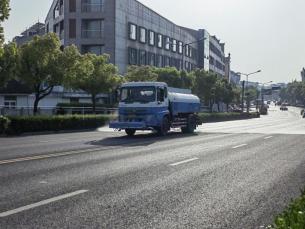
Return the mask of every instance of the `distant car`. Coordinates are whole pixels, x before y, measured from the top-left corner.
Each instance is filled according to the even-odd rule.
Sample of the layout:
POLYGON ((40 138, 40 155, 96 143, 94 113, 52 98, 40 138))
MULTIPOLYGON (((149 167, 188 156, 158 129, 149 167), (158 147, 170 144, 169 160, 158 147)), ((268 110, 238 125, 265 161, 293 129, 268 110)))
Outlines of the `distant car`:
POLYGON ((281 111, 288 111, 288 107, 287 109, 286 105, 282 105, 280 108, 281 111))
POLYGON ((260 105, 259 112, 261 115, 267 115, 268 113, 268 109, 267 105, 262 105, 261 107, 260 105))
POLYGON ((271 103, 271 101, 267 101, 267 104, 270 105, 271 103))

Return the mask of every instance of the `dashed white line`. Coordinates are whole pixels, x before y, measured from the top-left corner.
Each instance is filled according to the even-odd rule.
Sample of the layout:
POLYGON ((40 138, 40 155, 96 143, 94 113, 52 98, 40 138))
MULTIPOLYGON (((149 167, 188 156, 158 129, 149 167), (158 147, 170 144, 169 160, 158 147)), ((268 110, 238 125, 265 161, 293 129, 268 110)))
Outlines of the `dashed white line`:
POLYGON ((246 144, 242 144, 237 146, 232 147, 232 149, 235 149, 240 148, 248 145, 246 144))
POLYGON ((193 161, 198 160, 200 159, 196 157, 194 158, 193 158, 182 161, 171 164, 169 165, 171 166, 175 166, 180 165, 186 163, 192 162, 193 161))
POLYGON ((273 138, 273 136, 269 136, 264 138, 265 140, 273 138))
POLYGON ((11 215, 15 214, 31 209, 41 206, 49 204, 53 202, 54 202, 72 197, 89 191, 87 190, 81 190, 77 191, 59 196, 41 201, 39 202, 28 205, 18 208, 4 212, 0 213, 0 218, 6 217, 11 215))

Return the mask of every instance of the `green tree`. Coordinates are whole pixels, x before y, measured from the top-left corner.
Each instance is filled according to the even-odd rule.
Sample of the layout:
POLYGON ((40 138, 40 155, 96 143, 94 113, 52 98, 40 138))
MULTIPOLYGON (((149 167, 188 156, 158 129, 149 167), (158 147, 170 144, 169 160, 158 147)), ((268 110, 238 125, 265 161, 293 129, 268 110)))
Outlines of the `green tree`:
POLYGON ((305 105, 305 83, 303 82, 293 81, 287 85, 287 88, 283 88, 280 92, 280 96, 282 101, 287 101, 292 104, 294 105, 298 103, 303 103, 301 104, 305 105))
POLYGON ((2 22, 4 22, 7 18, 8 20, 10 10, 9 6, 10 2, 10 0, 0 0, 0 44, 1 48, 4 42, 4 28, 3 30, 2 22))
POLYGON ((213 101, 215 98, 216 89, 215 88, 217 79, 217 75, 213 74, 214 73, 207 72, 202 69, 198 69, 193 72, 194 76, 194 85, 193 89, 194 93, 198 95, 200 99, 204 101, 206 105, 210 104, 210 110, 212 107, 213 101))
POLYGON ((172 67, 166 67, 164 68, 155 68, 154 71, 158 76, 157 81, 161 82, 165 82, 170 87, 182 88, 183 87, 183 83, 181 78, 180 73, 176 68, 172 67))
POLYGON ((232 102, 236 104, 240 104, 241 102, 241 97, 242 89, 240 87, 234 86, 233 85, 232 91, 233 95, 233 99, 232 102))
POLYGON ((27 43, 21 47, 20 62, 20 69, 19 80, 25 83, 28 87, 32 89, 35 94, 34 109, 34 114, 37 114, 38 110, 38 106, 40 101, 47 96, 52 92, 54 87, 61 84, 63 79, 64 73, 64 67, 62 61, 62 52, 60 49, 61 44, 57 35, 53 33, 50 33, 46 35, 41 37, 38 36, 34 37, 32 41, 27 43))
POLYGON ((3 52, 1 56, 0 57, 0 87, 4 87, 9 80, 17 77, 18 72, 19 68, 19 50, 16 44, 14 43, 8 43, 10 44, 5 44, 3 48, 3 52))
POLYGON ((182 80, 181 85, 182 83, 181 87, 184 88, 188 89, 192 89, 194 85, 194 79, 195 81, 194 75, 183 70, 181 72, 180 70, 181 82, 182 80))
POLYGON ((98 56, 94 54, 85 54, 76 61, 78 62, 74 67, 74 69, 79 69, 79 71, 73 71, 70 80, 69 84, 73 89, 78 90, 82 90, 86 92, 91 95, 93 109, 93 113, 97 112, 96 111, 96 96, 101 93, 109 93, 113 92, 122 81, 122 77, 117 74, 117 69, 114 65, 109 63, 109 56, 105 55, 98 56))
POLYGON ((126 74, 125 79, 130 82, 134 82, 153 81, 157 81, 157 79, 158 75, 154 72, 152 67, 148 66, 129 66, 126 74))

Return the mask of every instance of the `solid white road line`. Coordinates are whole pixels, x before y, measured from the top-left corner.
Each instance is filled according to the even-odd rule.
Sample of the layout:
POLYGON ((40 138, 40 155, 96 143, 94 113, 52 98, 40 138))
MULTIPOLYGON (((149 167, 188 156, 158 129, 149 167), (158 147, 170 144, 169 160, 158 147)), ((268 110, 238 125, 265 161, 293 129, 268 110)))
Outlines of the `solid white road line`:
POLYGON ((264 138, 265 140, 273 138, 273 136, 269 136, 264 138))
POLYGON ((248 145, 246 144, 242 144, 237 146, 232 147, 232 149, 235 149, 240 148, 248 145))
POLYGON ((169 165, 171 166, 175 166, 190 162, 200 159, 196 157, 194 158, 193 158, 186 160, 171 164, 169 165))
POLYGON ((11 215, 15 214, 31 209, 41 206, 46 205, 50 203, 55 202, 60 200, 69 198, 74 196, 79 195, 83 193, 88 192, 88 190, 80 190, 78 191, 77 191, 59 196, 45 200, 32 204, 28 205, 18 208, 8 211, 0 213, 0 218, 6 217, 11 215))
POLYGON ((15 163, 19 162, 30 161, 39 160, 43 159, 60 157, 65 156, 73 155, 77 154, 88 153, 92 152, 101 151, 101 149, 86 149, 82 150, 77 150, 68 152, 58 153, 54 153, 50 154, 33 156, 29 157, 20 158, 4 160, 0 161, 0 165, 7 164, 15 163))

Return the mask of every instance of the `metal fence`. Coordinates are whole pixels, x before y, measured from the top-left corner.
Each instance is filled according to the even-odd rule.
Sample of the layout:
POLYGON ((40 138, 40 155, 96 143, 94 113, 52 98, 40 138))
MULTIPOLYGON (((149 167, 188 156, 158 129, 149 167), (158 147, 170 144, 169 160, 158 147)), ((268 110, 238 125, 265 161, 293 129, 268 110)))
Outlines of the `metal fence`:
MULTIPOLYGON (((89 114, 93 114, 93 108, 91 107, 39 107, 38 110, 38 115, 69 115, 78 114, 82 115, 89 114)), ((32 107, 10 107, 0 106, 0 115, 9 116, 30 116, 34 115, 33 110, 35 109, 32 107)), ((113 114, 113 115, 117 114, 118 109, 116 108, 105 108, 97 107, 95 113, 96 114, 113 114)))

